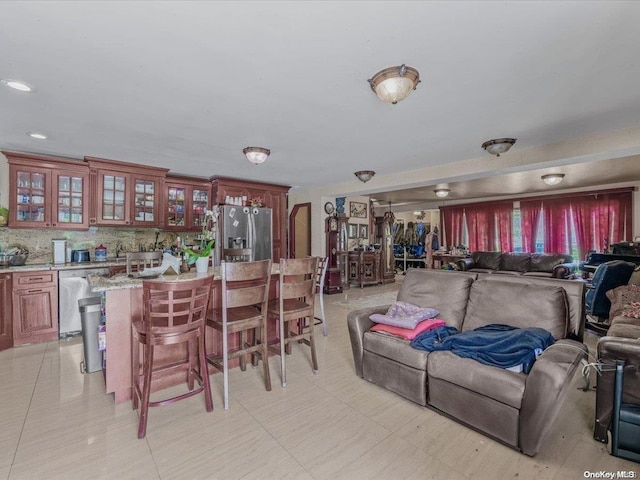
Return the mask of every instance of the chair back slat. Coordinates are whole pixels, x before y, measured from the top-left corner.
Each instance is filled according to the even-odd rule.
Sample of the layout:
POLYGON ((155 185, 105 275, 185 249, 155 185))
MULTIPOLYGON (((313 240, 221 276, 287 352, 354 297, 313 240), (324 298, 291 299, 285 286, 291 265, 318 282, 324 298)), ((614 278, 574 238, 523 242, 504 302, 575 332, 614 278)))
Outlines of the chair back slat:
POLYGON ((223 309, 262 304, 266 305, 268 298, 269 287, 271 275, 271 260, 263 260, 254 262, 221 262, 221 269, 223 293, 223 309))
POLYGON ((159 252, 130 252, 126 253, 126 273, 128 275, 134 272, 142 271, 147 268, 158 266, 162 263, 163 256, 163 252, 157 251, 159 252))

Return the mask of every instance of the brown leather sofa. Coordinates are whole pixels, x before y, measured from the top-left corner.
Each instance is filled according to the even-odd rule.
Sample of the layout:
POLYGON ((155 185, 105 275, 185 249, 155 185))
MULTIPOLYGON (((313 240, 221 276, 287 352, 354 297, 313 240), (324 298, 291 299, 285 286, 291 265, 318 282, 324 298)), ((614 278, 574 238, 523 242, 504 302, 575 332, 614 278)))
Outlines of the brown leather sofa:
POLYGON ((576 266, 573 262, 573 257, 566 254, 508 253, 484 251, 471 252, 470 257, 455 262, 459 270, 480 273, 519 275, 552 278, 566 278, 576 266))
POLYGON ((640 319, 630 315, 640 315, 640 308, 634 306, 634 302, 640 302, 640 286, 634 285, 624 285, 608 291, 607 296, 611 302, 610 323, 606 336, 600 338, 597 345, 597 353, 600 366, 600 373, 597 378, 596 399, 596 415, 594 431, 594 439, 607 444, 608 438, 607 432, 610 428, 612 415, 615 369, 616 360, 625 360, 623 403, 640 404, 640 319))
POLYGON ((449 351, 426 352, 412 348, 409 341, 394 336, 368 331, 374 324, 368 317, 373 313, 385 313, 389 305, 349 312, 348 325, 357 375, 421 405, 428 407, 528 455, 535 455, 553 424, 586 349, 581 342, 566 338, 570 333, 576 338, 581 338, 584 327, 584 286, 582 282, 569 282, 561 280, 488 275, 450 271, 412 269, 407 273, 396 300, 439 310, 439 317, 462 332, 495 322, 520 327, 541 327, 551 332, 556 340, 535 362, 528 375, 480 363, 472 359, 459 357, 449 351))

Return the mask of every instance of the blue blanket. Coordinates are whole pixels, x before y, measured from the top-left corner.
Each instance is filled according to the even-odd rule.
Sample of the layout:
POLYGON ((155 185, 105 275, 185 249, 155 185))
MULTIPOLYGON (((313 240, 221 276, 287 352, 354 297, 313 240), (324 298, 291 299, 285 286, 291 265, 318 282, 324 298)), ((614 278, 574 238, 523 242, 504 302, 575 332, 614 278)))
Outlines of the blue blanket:
POLYGON ((539 328, 518 328, 506 325, 493 324, 460 333, 453 327, 440 327, 417 336, 410 344, 414 348, 427 351, 448 350, 461 357, 474 359, 484 364, 505 368, 513 367, 522 364, 524 373, 529 373, 537 356, 555 341, 552 335, 546 330, 539 328))

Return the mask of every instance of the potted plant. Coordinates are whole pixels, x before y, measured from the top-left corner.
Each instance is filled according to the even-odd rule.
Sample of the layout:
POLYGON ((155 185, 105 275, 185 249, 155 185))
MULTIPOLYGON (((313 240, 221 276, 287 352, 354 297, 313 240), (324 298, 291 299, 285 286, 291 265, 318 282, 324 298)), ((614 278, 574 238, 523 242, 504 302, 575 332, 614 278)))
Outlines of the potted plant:
POLYGON ((209 260, 212 250, 215 246, 215 242, 213 230, 213 224, 215 223, 217 216, 212 210, 206 210, 203 222, 202 232, 199 236, 200 244, 200 249, 196 251, 188 248, 183 250, 187 255, 187 264, 190 265, 196 264, 196 269, 197 273, 206 273, 208 268, 209 260))

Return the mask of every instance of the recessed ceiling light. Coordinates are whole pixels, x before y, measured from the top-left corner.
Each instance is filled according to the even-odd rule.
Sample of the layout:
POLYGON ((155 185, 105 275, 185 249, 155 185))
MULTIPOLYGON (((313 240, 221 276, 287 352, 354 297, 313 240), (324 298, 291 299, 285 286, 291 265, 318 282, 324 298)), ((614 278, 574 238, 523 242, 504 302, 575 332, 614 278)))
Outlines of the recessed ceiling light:
POLYGON ((27 83, 19 80, 11 79, 1 79, 0 83, 5 86, 22 92, 34 92, 35 88, 27 83))
POLYGON ((44 134, 37 132, 29 132, 26 134, 32 138, 40 140, 44 140, 48 138, 48 136, 44 134))

